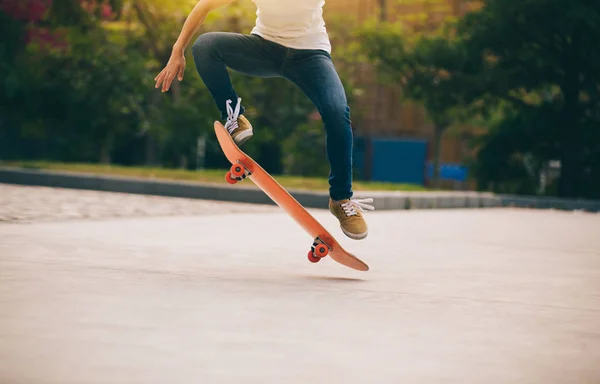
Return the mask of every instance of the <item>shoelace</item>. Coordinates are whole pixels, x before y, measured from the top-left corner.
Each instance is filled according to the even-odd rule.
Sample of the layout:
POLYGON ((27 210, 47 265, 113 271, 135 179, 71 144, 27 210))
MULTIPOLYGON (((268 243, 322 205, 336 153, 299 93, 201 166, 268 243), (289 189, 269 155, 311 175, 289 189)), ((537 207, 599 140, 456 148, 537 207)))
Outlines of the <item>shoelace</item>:
POLYGON ((375 210, 374 206, 365 203, 372 203, 374 199, 370 198, 365 199, 352 199, 345 203, 341 204, 341 206, 347 216, 351 216, 356 215, 358 211, 363 212, 366 210, 375 210))
POLYGON ((241 98, 239 98, 235 110, 235 112, 231 106, 232 100, 227 100, 226 105, 228 117, 224 127, 228 130, 230 135, 234 130, 238 128, 238 121, 239 113, 241 105, 241 98))

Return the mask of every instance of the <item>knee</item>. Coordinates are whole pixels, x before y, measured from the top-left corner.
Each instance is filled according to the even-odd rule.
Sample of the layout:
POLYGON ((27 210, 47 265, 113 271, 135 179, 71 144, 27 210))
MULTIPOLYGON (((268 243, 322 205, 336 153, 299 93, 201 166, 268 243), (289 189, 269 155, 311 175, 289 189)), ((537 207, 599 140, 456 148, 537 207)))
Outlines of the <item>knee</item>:
POLYGON ((341 102, 328 103, 323 106, 321 113, 323 121, 326 125, 345 125, 350 123, 350 108, 345 101, 341 102))
POLYGON ((214 54, 215 50, 215 46, 217 34, 213 32, 209 32, 203 34, 198 37, 192 47, 192 51, 194 58, 196 61, 200 58, 204 58, 208 55, 214 54))

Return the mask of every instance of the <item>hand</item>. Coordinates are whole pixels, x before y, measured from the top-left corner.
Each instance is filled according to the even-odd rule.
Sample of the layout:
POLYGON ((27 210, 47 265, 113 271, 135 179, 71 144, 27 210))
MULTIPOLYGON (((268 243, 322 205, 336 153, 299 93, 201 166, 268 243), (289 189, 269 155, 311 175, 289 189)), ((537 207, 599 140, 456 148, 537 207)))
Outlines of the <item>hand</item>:
POLYGON ((168 91, 176 75, 179 81, 183 80, 184 73, 186 65, 186 60, 183 52, 174 50, 167 64, 163 70, 159 73, 155 79, 156 83, 155 88, 159 88, 162 82, 162 92, 168 91))

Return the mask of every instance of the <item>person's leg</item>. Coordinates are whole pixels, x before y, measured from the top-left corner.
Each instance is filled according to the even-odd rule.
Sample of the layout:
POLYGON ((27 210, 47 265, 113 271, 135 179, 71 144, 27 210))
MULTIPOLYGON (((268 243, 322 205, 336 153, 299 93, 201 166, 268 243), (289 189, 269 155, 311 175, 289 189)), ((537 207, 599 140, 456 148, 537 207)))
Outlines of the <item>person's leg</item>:
POLYGON ((352 159, 353 137, 350 119, 350 111, 343 86, 330 57, 326 52, 318 50, 298 50, 289 56, 284 66, 282 75, 294 83, 310 98, 317 108, 325 125, 326 135, 326 147, 328 160, 330 164, 330 195, 333 200, 341 200, 351 198, 353 194, 352 187, 352 159))
POLYGON ((252 135, 252 127, 243 115, 245 107, 237 105, 239 99, 233 87, 227 68, 248 75, 262 77, 277 77, 286 51, 281 47, 265 40, 258 36, 223 32, 211 32, 200 35, 192 47, 193 56, 198 73, 211 94, 221 114, 222 119, 228 118, 228 128, 235 141, 240 145, 252 135), (232 111, 239 111, 239 116, 232 111), (230 100, 233 106, 227 105, 230 100))
POLYGON ((367 236, 367 227, 362 214, 363 209, 372 209, 372 207, 351 199, 353 195, 352 186, 352 164, 353 136, 350 118, 350 110, 343 85, 336 70, 329 54, 320 50, 293 50, 288 56, 282 70, 282 75, 300 87, 303 91, 313 102, 321 115, 326 131, 326 146, 327 156, 330 166, 330 210, 340 221, 343 230, 346 235, 354 239, 361 239, 367 236))
MULTIPOLYGON (((277 77, 283 56, 282 52, 278 52, 275 46, 255 35, 247 35, 224 32, 209 32, 199 36, 192 48, 193 55, 197 71, 213 97, 221 113, 222 118, 227 117, 226 100, 238 101, 238 96, 233 87, 227 68, 247 75, 263 77, 277 77)), ((242 106, 240 113, 244 111, 242 106)))

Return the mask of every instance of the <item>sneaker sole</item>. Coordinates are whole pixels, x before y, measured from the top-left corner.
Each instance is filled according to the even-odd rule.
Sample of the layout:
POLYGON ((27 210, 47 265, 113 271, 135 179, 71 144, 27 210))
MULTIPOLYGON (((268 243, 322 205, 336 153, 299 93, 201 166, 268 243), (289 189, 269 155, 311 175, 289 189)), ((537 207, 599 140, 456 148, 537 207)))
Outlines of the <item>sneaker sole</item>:
POLYGON ((366 238, 368 234, 368 231, 365 232, 360 234, 356 234, 348 232, 342 227, 341 228, 343 233, 348 237, 355 240, 361 240, 366 238))
POLYGON ((252 137, 253 133, 251 130, 245 130, 247 131, 240 132, 234 139, 234 140, 239 147, 252 137))

